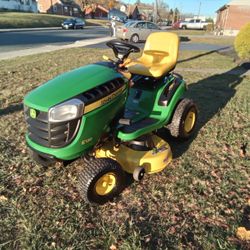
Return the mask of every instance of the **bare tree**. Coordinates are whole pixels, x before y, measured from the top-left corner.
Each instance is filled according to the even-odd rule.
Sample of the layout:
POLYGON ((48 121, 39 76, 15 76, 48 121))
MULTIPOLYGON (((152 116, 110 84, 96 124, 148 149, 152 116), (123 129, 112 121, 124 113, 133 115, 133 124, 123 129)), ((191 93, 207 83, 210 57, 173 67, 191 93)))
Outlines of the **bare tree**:
POLYGON ((157 7, 158 5, 158 9, 157 13, 160 20, 167 19, 167 18, 169 11, 169 7, 167 3, 163 0, 157 0, 158 2, 157 7))

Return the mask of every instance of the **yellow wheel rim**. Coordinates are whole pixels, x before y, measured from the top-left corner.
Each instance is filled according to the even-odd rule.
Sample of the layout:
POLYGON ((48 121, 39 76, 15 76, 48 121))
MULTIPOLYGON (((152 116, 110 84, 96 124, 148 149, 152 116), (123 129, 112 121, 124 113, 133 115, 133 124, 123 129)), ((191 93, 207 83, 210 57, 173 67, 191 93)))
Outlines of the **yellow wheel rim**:
POLYGON ((97 194, 103 196, 109 194, 113 189, 116 185, 116 178, 114 174, 110 172, 105 174, 99 178, 95 185, 95 190, 97 194))
POLYGON ((196 115, 194 111, 190 110, 187 115, 184 122, 184 129, 186 133, 189 133, 193 128, 195 123, 196 117, 196 115))

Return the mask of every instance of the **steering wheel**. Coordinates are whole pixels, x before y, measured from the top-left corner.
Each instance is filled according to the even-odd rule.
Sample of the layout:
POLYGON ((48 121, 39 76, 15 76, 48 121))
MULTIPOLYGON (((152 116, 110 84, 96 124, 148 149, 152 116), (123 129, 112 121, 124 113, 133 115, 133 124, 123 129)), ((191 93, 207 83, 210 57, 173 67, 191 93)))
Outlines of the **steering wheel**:
POLYGON ((168 53, 163 51, 157 50, 147 50, 143 52, 147 55, 156 56, 162 56, 162 57, 170 55, 168 53))
POLYGON ((116 57, 117 58, 121 61, 122 61, 128 57, 131 52, 138 53, 136 52, 140 52, 140 48, 138 48, 138 47, 128 43, 116 40, 113 40, 106 43, 106 45, 112 49, 116 57))

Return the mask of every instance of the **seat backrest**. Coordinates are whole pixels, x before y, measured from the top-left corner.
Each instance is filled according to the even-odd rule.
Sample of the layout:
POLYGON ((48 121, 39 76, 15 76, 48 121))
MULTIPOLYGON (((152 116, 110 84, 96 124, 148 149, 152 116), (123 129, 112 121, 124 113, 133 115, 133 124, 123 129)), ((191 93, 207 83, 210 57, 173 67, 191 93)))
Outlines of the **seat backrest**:
MULTIPOLYGON (((173 67, 176 65, 178 57, 179 45, 179 37, 175 33, 167 32, 154 32, 149 35, 147 39, 144 47, 144 51, 151 50, 156 50, 166 52, 168 53, 168 61, 173 67)), ((143 53, 142 57, 147 57, 147 55, 143 53)))

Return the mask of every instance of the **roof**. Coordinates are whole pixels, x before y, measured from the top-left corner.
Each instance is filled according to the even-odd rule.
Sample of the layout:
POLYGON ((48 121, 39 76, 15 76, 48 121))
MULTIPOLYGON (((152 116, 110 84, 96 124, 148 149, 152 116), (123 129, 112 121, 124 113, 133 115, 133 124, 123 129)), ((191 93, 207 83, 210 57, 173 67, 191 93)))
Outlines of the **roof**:
POLYGON ((221 11, 228 7, 228 6, 232 5, 247 6, 245 5, 250 6, 250 1, 248 0, 233 0, 231 1, 227 4, 224 5, 215 12, 217 12, 221 11))
POLYGON ((60 0, 60 2, 64 5, 76 7, 80 9, 79 5, 77 4, 72 0, 60 0))

